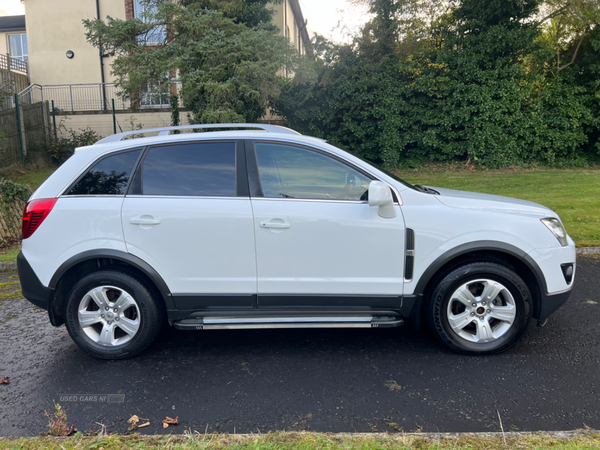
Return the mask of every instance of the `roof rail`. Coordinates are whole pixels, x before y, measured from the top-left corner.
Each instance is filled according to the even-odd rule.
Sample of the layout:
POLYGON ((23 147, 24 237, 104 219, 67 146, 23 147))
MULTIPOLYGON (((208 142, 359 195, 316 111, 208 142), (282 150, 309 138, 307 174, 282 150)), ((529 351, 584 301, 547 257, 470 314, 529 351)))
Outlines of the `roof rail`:
POLYGON ((158 136, 162 136, 169 135, 171 131, 179 130, 202 129, 229 128, 253 128, 263 130, 270 133, 275 133, 301 135, 301 134, 291 129, 277 125, 263 124, 246 124, 235 123, 231 124, 200 124, 181 126, 176 126, 146 129, 125 132, 106 137, 97 142, 95 144, 118 142, 129 136, 153 132, 159 132, 158 136))

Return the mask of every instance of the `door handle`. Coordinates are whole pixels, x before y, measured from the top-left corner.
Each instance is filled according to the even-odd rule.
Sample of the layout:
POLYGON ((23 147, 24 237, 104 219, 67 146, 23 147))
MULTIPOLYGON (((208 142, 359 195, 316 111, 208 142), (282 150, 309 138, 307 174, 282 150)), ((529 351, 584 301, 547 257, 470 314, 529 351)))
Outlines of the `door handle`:
POLYGON ((287 223, 277 222, 263 222, 259 224, 262 228, 283 229, 287 229, 291 228, 291 225, 287 223))
POLYGON ((134 225, 140 225, 145 226, 154 225, 158 225, 162 222, 161 221, 150 216, 141 216, 143 217, 134 218, 130 219, 130 223, 134 225))

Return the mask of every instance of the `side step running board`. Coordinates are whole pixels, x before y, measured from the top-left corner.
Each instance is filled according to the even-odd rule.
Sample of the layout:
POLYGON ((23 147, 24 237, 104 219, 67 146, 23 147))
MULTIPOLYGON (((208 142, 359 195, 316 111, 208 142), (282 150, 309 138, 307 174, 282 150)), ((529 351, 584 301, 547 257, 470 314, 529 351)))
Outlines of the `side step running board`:
POLYGON ((309 317, 291 317, 287 316, 279 317, 213 317, 185 319, 174 322, 174 328, 181 330, 207 330, 230 329, 255 329, 278 328, 389 328, 403 326, 404 320, 399 316, 356 316, 345 316, 335 317, 331 316, 309 317))

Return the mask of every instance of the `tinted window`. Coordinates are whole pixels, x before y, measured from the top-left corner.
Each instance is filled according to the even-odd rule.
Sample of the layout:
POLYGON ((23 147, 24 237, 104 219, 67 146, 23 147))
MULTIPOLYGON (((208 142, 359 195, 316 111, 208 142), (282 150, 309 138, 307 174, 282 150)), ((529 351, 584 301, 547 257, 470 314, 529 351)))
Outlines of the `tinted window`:
POLYGON ((255 147, 259 169, 260 179, 264 196, 270 198, 334 199, 341 200, 362 200, 371 180, 366 176, 351 167, 324 154, 297 147, 280 144, 256 143, 255 147))
POLYGON ((151 148, 143 161, 142 187, 143 195, 203 196, 236 196, 236 160, 235 143, 230 143, 200 143, 173 145, 151 148))
POLYGON ((136 150, 129 152, 116 154, 103 159, 97 163, 68 191, 67 195, 125 195, 129 180, 134 169, 135 164, 142 150, 136 150))

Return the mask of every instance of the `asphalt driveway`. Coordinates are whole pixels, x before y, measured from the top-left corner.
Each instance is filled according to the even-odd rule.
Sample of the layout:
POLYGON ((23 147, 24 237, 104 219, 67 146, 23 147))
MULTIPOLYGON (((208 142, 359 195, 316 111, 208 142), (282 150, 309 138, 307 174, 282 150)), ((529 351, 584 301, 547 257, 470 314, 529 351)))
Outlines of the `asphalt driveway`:
POLYGON ((187 332, 168 329, 142 355, 127 361, 100 361, 86 355, 71 341, 65 328, 52 328, 45 313, 11 292, 19 289, 15 272, 0 273, 0 377, 10 377, 10 384, 0 384, 0 436, 27 436, 41 434, 48 428, 44 411, 52 411, 54 402, 59 403, 78 430, 99 430, 103 424, 109 432, 127 432, 127 419, 134 414, 151 422, 140 432, 151 433, 194 431, 251 432, 275 430, 356 431, 499 431, 498 412, 506 431, 567 430, 590 427, 600 430, 600 258, 580 257, 575 290, 568 303, 553 316, 544 329, 532 325, 523 341, 508 353, 492 357, 469 357, 453 354, 441 347, 427 331, 414 331, 408 326, 398 329, 346 330, 271 330, 187 332), (160 422, 167 416, 178 417, 180 425, 164 430, 160 422))

